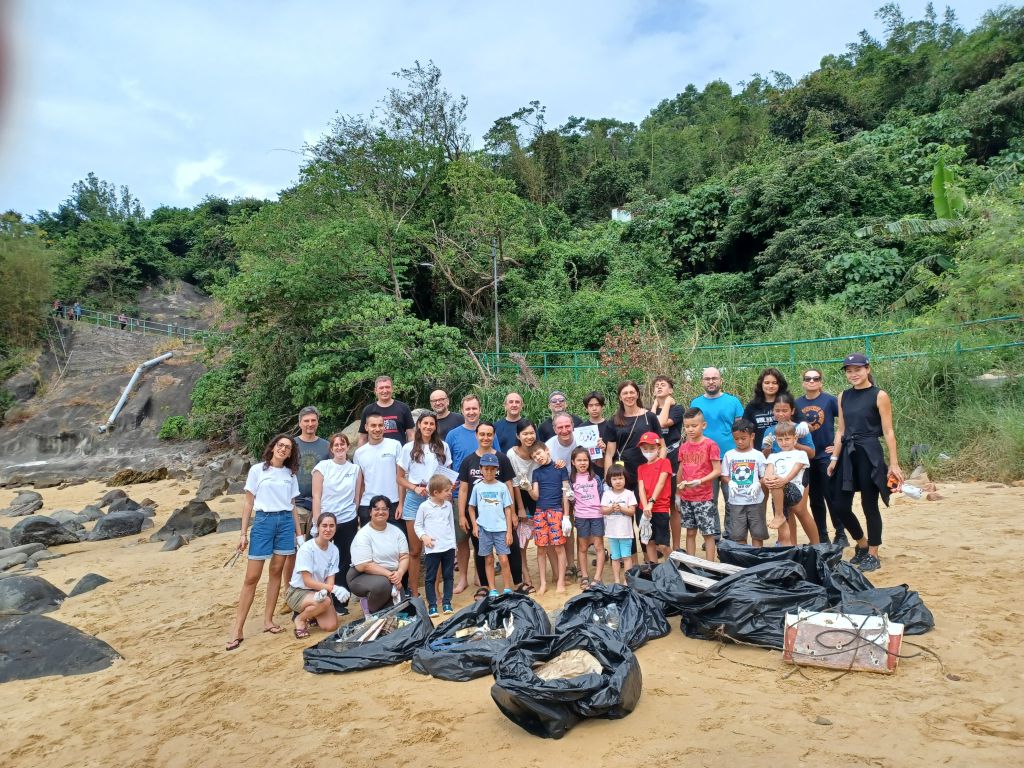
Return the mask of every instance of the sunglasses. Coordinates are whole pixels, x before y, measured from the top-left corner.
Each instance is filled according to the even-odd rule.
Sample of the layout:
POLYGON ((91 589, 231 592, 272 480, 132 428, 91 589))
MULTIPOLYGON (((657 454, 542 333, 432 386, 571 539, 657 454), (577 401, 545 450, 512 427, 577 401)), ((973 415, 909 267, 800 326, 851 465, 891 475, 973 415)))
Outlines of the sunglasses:
POLYGON ((821 381, 822 377, 820 376, 804 376, 802 381, 809 382, 821 381))
POLYGON ((565 398, 554 398, 548 401, 552 404, 563 404, 567 402, 565 398))

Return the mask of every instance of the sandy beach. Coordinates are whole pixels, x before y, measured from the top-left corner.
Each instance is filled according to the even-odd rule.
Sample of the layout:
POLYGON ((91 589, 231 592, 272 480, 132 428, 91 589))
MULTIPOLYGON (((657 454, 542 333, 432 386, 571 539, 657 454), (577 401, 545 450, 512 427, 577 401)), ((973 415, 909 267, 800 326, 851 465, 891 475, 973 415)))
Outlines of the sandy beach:
MULTIPOLYGON (((584 721, 559 742, 533 737, 502 716, 489 697, 490 677, 466 683, 443 682, 413 673, 408 665, 341 675, 312 675, 302 670, 301 649, 325 636, 315 631, 310 641, 260 633, 265 580, 258 591, 241 648, 224 652, 244 566, 222 567, 237 541, 237 533, 211 534, 169 554, 143 536, 54 548, 66 557, 43 562, 35 573, 67 592, 84 573, 99 572, 112 582, 67 602, 49 616, 101 637, 125 657, 107 670, 88 675, 11 682, 2 685, 0 764, 8 768, 62 764, 81 766, 331 765, 479 765, 482 761, 511 766, 573 765, 755 765, 987 766, 1020 764, 1024 744, 1024 613, 1019 565, 1024 549, 1017 522, 1024 507, 1024 488, 977 484, 940 484, 940 502, 899 500, 885 515, 887 545, 882 548, 883 569, 869 576, 879 586, 905 583, 920 593, 936 618, 935 631, 907 639, 900 668, 894 676, 794 668, 783 663, 780 652, 687 639, 672 618, 672 635, 649 643, 637 652, 645 680, 636 712, 622 721, 584 721)), ((157 500, 157 528, 192 496, 194 482, 173 480, 125 488, 133 498, 157 500)), ((77 511, 109 490, 99 482, 43 491, 45 514, 63 508, 77 511)), ((209 505, 224 518, 241 514, 241 498, 224 496, 209 505)), ((540 600, 547 610, 557 609, 564 598, 549 593, 540 600)), ((456 610, 472 598, 457 595, 456 610)), ((18 518, 2 518, 0 525, 13 526, 18 518)))

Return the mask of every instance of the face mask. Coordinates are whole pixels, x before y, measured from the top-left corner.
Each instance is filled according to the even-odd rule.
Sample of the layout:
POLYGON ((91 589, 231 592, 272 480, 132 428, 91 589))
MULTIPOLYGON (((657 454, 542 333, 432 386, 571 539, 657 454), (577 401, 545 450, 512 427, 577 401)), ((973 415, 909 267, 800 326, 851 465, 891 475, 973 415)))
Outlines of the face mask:
POLYGON ((642 451, 642 453, 647 460, 649 461, 657 455, 657 451, 642 451))

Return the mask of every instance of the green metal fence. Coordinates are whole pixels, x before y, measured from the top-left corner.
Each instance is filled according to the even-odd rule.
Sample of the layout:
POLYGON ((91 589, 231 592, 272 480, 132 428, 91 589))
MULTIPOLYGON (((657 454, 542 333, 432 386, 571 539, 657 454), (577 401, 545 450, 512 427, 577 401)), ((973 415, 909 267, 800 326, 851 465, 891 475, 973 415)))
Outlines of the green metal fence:
MULTIPOLYGON (((120 315, 82 308, 78 322, 86 323, 98 326, 123 330, 130 332, 140 332, 144 334, 161 335, 180 339, 185 342, 200 342, 221 336, 219 332, 183 326, 177 323, 170 323, 125 316, 122 323, 120 315)), ((64 319, 68 322, 75 322, 77 317, 70 306, 62 313, 55 316, 59 319, 64 319)), ((52 306, 49 311, 53 314, 52 306)))
MULTIPOLYGON (((681 362, 694 368, 713 366, 735 369, 773 367, 786 368, 840 363, 851 352, 863 351, 874 362, 940 355, 956 355, 995 350, 1012 350, 1024 347, 1024 315, 1008 315, 952 325, 887 331, 823 338, 713 345, 671 349, 681 362)), ((568 372, 577 382, 583 372, 605 370, 599 350, 571 350, 567 351, 475 352, 481 364, 489 373, 518 372, 522 362, 540 377, 568 372)))

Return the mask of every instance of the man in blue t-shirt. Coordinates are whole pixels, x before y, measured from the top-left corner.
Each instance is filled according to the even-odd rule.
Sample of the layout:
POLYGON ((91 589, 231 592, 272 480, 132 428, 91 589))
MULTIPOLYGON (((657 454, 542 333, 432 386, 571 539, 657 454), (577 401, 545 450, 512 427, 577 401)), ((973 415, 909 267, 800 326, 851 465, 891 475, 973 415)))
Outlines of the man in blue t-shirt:
MULTIPOLYGON (((716 443, 722 456, 728 451, 736 447, 731 433, 733 422, 743 414, 743 405, 737 397, 722 391, 722 378, 720 370, 711 366, 702 371, 702 385, 705 393, 691 400, 690 406, 701 410, 706 424, 704 435, 716 443)), ((716 478, 712 483, 712 501, 717 509, 720 484, 720 478, 716 478)))
POLYGON ((810 466, 809 500, 813 516, 822 542, 829 542, 826 524, 826 507, 835 529, 834 542, 848 546, 842 522, 836 513, 832 492, 832 483, 827 472, 833 449, 835 420, 838 416, 838 401, 835 396, 823 391, 822 371, 813 368, 804 371, 802 379, 803 396, 796 398, 796 405, 808 427, 816 452, 810 466))

